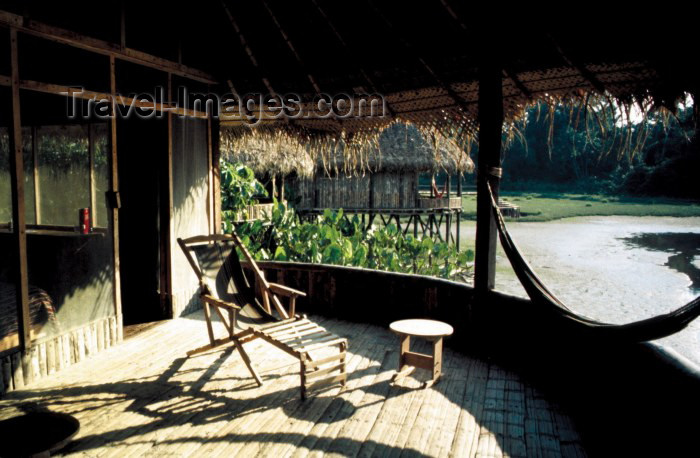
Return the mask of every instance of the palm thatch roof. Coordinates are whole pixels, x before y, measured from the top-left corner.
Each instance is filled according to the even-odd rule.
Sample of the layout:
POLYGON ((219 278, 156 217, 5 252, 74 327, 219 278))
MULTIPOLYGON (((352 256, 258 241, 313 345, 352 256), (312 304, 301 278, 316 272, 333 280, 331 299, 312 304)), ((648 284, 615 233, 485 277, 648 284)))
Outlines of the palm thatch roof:
MULTIPOLYGON (((700 77, 694 28, 679 20, 686 11, 667 3, 652 9, 627 8, 623 17, 605 9, 605 17, 594 17, 595 5, 585 5, 579 14, 543 15, 538 11, 513 12, 512 7, 489 11, 476 8, 473 1, 431 0, 407 7, 404 0, 304 0, 300 1, 266 0, 199 2, 181 10, 162 0, 144 2, 103 2, 114 7, 126 3, 124 26, 128 29, 129 59, 139 59, 138 50, 158 56, 178 56, 178 65, 204 73, 219 84, 208 87, 214 93, 278 95, 297 94, 305 107, 311 106, 321 93, 337 95, 380 94, 385 102, 385 116, 273 117, 266 101, 253 108, 259 134, 279 143, 280 136, 305 144, 312 138, 325 137, 346 143, 374 142, 382 130, 396 121, 412 123, 423 131, 436 131, 466 149, 478 131, 479 72, 487 67, 496 67, 501 75, 506 122, 516 121, 528 105, 542 100, 554 103, 567 101, 579 104, 592 117, 602 103, 623 107, 622 113, 636 104, 644 113, 661 108, 673 110, 678 100, 698 93, 700 77), (174 30, 187 32, 165 40, 161 28, 140 26, 151 11, 174 30)), ((35 28, 38 35, 44 33, 39 23, 67 27, 110 42, 120 35, 120 20, 96 24, 91 20, 106 7, 89 1, 67 10, 50 2, 31 2, 9 2, 3 7, 17 16, 4 21, 5 26, 35 28)), ((222 126, 245 126, 247 117, 241 113, 222 118, 222 126)), ((352 146, 345 153, 359 152, 350 162, 364 162, 360 146, 352 146)))
POLYGON ((289 174, 294 172, 301 176, 308 176, 318 173, 328 174, 341 172, 350 175, 381 171, 404 172, 447 172, 453 174, 473 171, 473 163, 468 153, 452 140, 434 132, 422 132, 412 124, 394 123, 386 127, 373 141, 354 143, 346 139, 335 141, 327 139, 312 141, 305 144, 278 132, 261 129, 235 128, 222 128, 220 146, 223 157, 229 160, 246 164, 257 173, 289 174))
MULTIPOLYGON (((386 117, 301 117, 293 120, 268 117, 268 105, 257 105, 256 129, 305 143, 316 136, 331 137, 334 144, 352 138, 357 142, 376 143, 379 132, 396 121, 413 124, 422 131, 452 139, 461 149, 468 150, 478 134, 479 71, 488 64, 502 69, 503 106, 508 132, 530 105, 543 101, 555 105, 563 102, 576 107, 593 123, 603 109, 622 119, 617 125, 626 127, 633 108, 645 114, 657 110, 674 110, 677 102, 698 93, 699 68, 691 57, 696 54, 691 28, 678 23, 671 31, 647 31, 644 24, 677 23, 677 13, 660 7, 647 17, 610 18, 594 28, 587 15, 542 21, 509 20, 503 16, 474 11, 471 3, 452 0, 435 0, 408 8, 400 0, 359 0, 355 2, 312 0, 301 2, 253 1, 243 2, 223 1, 222 30, 230 32, 226 41, 235 49, 230 55, 237 72, 229 74, 228 87, 236 93, 298 94, 308 107, 319 92, 331 94, 383 94, 386 117)), ((364 164, 368 159, 359 147, 344 150, 347 157, 342 163, 364 164)), ((222 120, 222 125, 245 126, 240 117, 222 120)), ((383 155, 388 163, 392 153, 383 155)))

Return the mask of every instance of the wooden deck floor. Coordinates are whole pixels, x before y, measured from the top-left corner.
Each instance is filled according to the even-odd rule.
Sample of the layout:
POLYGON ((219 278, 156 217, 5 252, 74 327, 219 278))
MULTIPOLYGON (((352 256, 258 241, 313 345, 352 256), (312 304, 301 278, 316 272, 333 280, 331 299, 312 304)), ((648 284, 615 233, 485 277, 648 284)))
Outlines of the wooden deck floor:
POLYGON ((196 314, 154 327, 43 382, 9 394, 0 401, 0 418, 7 418, 27 410, 44 408, 73 414, 82 422, 79 434, 64 453, 91 456, 297 456, 316 455, 365 456, 585 456, 580 439, 569 418, 514 374, 488 363, 445 350, 443 379, 431 389, 420 389, 420 382, 428 377, 420 371, 394 385, 389 383, 397 362, 398 339, 387 330, 369 325, 319 319, 329 330, 349 338, 348 389, 339 396, 337 387, 300 402, 298 364, 291 357, 260 340, 245 344, 266 384, 258 388, 246 371, 238 353, 228 348, 185 359, 185 351, 207 342, 202 316, 196 314))

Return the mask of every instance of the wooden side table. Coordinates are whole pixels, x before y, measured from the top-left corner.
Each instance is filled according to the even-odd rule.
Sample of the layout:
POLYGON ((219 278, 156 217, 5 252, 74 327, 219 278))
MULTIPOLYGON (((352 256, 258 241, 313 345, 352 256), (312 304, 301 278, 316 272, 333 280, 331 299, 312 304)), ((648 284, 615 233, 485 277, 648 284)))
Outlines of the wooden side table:
POLYGON ((453 328, 449 324, 439 321, 423 319, 409 319, 392 322, 389 328, 400 336, 400 352, 398 372, 392 377, 392 382, 411 373, 416 368, 426 369, 432 372, 432 379, 424 384, 425 389, 438 381, 442 370, 442 356, 443 338, 453 333, 453 328), (410 351, 410 337, 418 337, 433 342, 433 354, 429 355, 410 351))

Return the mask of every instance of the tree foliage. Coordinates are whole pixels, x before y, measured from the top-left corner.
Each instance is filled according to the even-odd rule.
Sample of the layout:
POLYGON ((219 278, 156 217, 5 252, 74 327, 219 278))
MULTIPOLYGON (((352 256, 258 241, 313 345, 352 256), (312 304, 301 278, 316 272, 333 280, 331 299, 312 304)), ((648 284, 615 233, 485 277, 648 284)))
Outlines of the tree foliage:
POLYGON ((694 137, 695 125, 691 107, 680 109, 676 116, 653 114, 640 122, 624 124, 615 114, 597 115, 597 122, 583 121, 586 116, 562 104, 556 107, 545 117, 536 106, 528 111, 524 125, 520 129, 520 141, 514 141, 505 150, 503 188, 511 190, 568 190, 573 192, 616 193, 651 195, 665 195, 675 197, 699 197, 700 188, 692 185, 695 173, 700 172, 700 161, 698 157, 698 139, 694 137))

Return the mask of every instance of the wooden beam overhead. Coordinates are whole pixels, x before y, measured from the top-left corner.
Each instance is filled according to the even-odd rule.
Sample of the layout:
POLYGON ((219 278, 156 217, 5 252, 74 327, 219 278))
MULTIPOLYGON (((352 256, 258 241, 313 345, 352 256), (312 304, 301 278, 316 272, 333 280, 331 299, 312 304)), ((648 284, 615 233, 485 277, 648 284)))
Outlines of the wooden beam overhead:
MULTIPOLYGON (((174 105, 165 103, 155 103, 151 101, 129 97, 118 96, 114 97, 108 93, 88 90, 56 84, 40 82, 29 80, 19 80, 19 89, 78 98, 86 100, 110 100, 114 99, 118 105, 125 106, 132 106, 136 108, 156 110, 162 112, 169 112, 184 116, 200 118, 208 118, 207 113, 200 111, 186 108, 178 107, 174 105)), ((11 78, 0 75, 0 86, 11 86, 11 78)))
POLYGON ((459 94, 453 90, 451 86, 435 71, 406 38, 399 34, 392 22, 386 16, 374 3, 372 0, 367 0, 368 4, 377 15, 384 23, 390 31, 394 32, 394 38, 406 49, 406 56, 411 56, 419 62, 425 71, 447 94, 459 108, 468 111, 465 100, 461 98, 459 94))
POLYGON ((217 84, 216 79, 208 73, 184 65, 124 46, 84 35, 58 27, 52 26, 33 20, 27 20, 21 16, 5 11, 0 10, 0 25, 11 27, 18 31, 52 41, 138 64, 194 80, 210 84, 217 84))

